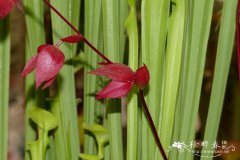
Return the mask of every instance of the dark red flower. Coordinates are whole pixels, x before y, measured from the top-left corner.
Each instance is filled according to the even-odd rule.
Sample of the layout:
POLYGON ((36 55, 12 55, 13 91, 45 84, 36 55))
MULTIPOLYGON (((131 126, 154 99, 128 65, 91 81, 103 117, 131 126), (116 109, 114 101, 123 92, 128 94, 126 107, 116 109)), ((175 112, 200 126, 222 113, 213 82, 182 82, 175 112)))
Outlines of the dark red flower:
POLYGON ((0 0, 0 19, 2 19, 6 17, 11 11, 14 5, 16 4, 19 9, 22 10, 22 5, 21 0, 0 0))
POLYGON ((90 72, 92 74, 94 74, 100 76, 104 76, 110 78, 112 81, 104 88, 101 91, 97 93, 97 95, 96 99, 109 98, 118 98, 126 96, 130 91, 134 83, 138 88, 142 89, 148 84, 149 80, 149 73, 147 68, 145 64, 144 66, 139 68, 136 72, 133 72, 132 69, 127 66, 123 64, 119 64, 115 63, 112 64, 107 64, 97 69, 90 72))
POLYGON ((40 46, 39 46, 37 51, 37 55, 33 56, 25 66, 23 71, 22 72, 22 76, 26 76, 27 75, 35 69, 36 71, 36 88, 37 88, 43 83, 45 83, 42 89, 44 89, 52 84, 56 77, 56 76, 62 67, 64 63, 64 54, 56 47, 52 45, 42 45, 40 46))

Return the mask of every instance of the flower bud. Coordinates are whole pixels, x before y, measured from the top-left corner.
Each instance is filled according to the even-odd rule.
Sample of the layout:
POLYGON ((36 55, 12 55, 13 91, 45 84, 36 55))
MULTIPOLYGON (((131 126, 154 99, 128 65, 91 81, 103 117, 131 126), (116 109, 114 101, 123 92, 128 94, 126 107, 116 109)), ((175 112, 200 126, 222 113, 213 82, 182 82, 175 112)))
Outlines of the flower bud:
POLYGON ((135 73, 135 78, 134 83, 138 88, 143 89, 144 89, 147 84, 148 86, 149 80, 149 73, 147 68, 145 64, 143 65, 145 66, 140 67, 135 73))

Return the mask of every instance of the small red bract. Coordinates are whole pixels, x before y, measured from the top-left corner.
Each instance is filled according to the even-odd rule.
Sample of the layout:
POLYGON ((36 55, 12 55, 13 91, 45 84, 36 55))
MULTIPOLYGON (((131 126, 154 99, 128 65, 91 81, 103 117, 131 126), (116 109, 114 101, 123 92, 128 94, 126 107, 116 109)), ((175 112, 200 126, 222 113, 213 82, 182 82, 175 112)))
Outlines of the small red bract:
POLYGON ((11 11, 14 5, 16 4, 19 9, 22 10, 23 10, 22 7, 23 9, 22 5, 21 0, 0 0, 0 19, 2 19, 6 17, 11 11))
POLYGON ((61 39, 62 42, 75 43, 76 43, 80 42, 83 38, 84 37, 80 34, 76 35, 74 35, 66 37, 61 39))
POLYGON ((36 71, 36 88, 37 88, 43 83, 45 83, 42 89, 44 89, 51 85, 54 81, 56 77, 56 76, 62 67, 64 63, 64 55, 59 49, 52 45, 42 45, 38 47, 37 55, 33 56, 25 66, 24 69, 21 74, 23 77, 27 75, 35 69, 36 71))
POLYGON ((149 75, 148 70, 146 66, 141 67, 135 72, 131 71, 133 70, 127 66, 123 64, 120 64, 114 63, 112 64, 107 64, 90 72, 90 74, 94 74, 98 76, 103 76, 107 77, 112 80, 108 85, 99 92, 98 91, 96 99, 111 98, 120 98, 125 96, 129 93, 132 88, 133 84, 135 84, 138 88, 142 89, 148 84, 149 80, 149 75))

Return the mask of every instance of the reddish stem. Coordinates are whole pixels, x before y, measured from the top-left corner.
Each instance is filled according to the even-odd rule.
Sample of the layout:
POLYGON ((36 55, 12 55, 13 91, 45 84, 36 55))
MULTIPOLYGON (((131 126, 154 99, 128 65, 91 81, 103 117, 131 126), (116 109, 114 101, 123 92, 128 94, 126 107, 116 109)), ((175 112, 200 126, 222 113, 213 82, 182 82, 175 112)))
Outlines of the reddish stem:
POLYGON ((43 0, 45 4, 49 6, 63 21, 77 33, 77 34, 82 36, 82 40, 92 49, 100 56, 110 64, 113 62, 111 61, 105 56, 86 39, 73 25, 62 15, 59 11, 46 0, 43 0))
POLYGON ((155 126, 149 111, 146 103, 144 98, 144 94, 143 90, 139 89, 139 91, 141 102, 143 106, 144 111, 147 117, 149 124, 154 135, 154 137, 157 143, 159 149, 164 159, 164 160, 168 160, 168 159, 165 153, 160 140, 158 136, 158 134, 155 126))
POLYGON ((81 34, 67 19, 54 7, 46 0, 42 0, 58 15, 63 21, 64 19, 64 22, 70 26, 77 34, 81 34))
MULTIPOLYGON (((157 133, 157 131, 154 124, 149 111, 147 105, 145 101, 144 96, 143 90, 140 89, 139 92, 142 104, 149 123, 151 127, 153 133, 159 149, 164 159, 164 160, 168 160, 161 143, 157 133)), ((56 14, 78 34, 82 36, 82 40, 92 49, 100 56, 110 64, 114 62, 111 61, 105 56, 97 49, 81 34, 66 18, 54 7, 46 0, 43 0, 56 14)))
POLYGON ((240 30, 239 32, 240 26, 240 1, 238 0, 237 10, 236 21, 236 41, 237 55, 238 71, 239 81, 240 79, 240 30))

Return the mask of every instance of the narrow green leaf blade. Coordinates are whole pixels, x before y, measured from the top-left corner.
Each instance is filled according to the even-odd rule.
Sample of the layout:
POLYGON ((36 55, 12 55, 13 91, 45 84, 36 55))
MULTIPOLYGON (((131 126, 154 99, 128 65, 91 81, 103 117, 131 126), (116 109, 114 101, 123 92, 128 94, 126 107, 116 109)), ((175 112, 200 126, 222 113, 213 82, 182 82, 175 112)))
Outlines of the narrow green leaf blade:
MULTIPOLYGON (((127 114, 127 160, 137 160, 138 138, 138 102, 137 93, 135 89, 128 97, 127 114)), ((130 11, 127 19, 125 25, 126 23, 126 29, 128 34, 129 40, 129 67, 135 70, 138 68, 138 60, 139 62, 138 53, 138 38, 137 17, 135 0, 129 0, 128 3, 130 7, 130 11)))
MULTIPOLYGON (((234 41, 235 35, 235 25, 236 15, 237 1, 235 0, 225 0, 224 3, 222 15, 221 19, 221 23, 219 37, 218 42, 217 55, 215 64, 213 84, 211 95, 210 104, 208 114, 205 131, 204 138, 204 140, 209 142, 210 143, 214 143, 216 140, 220 121, 223 104, 226 87, 229 70, 231 59, 234 41)), ((204 158, 204 157, 200 160, 205 160, 210 158, 204 158)), ((211 153, 210 155, 206 155, 211 157, 211 153)), ((201 156, 205 156, 204 154, 201 156)))
MULTIPOLYGON (((142 63, 146 64, 149 69, 150 74, 149 91, 146 96, 146 100, 151 114, 156 127, 158 126, 160 125, 159 118, 160 113, 163 106, 163 88, 164 72, 165 54, 165 50, 167 31, 168 24, 169 18, 170 0, 142 0, 142 6, 141 10, 142 14, 142 25, 141 23, 142 29, 141 35, 142 43, 141 41, 142 63)), ((154 159, 155 151, 157 155, 159 151, 157 148, 152 132, 150 128, 147 119, 142 111, 142 153, 141 160, 150 159, 154 159)), ((160 127, 158 127, 159 131, 160 127)))
MULTIPOLYGON (((66 138, 62 140, 65 142, 60 145, 67 145, 67 159, 77 160, 79 155, 80 150, 79 146, 79 137, 77 119, 77 109, 75 89, 74 72, 74 68, 68 65, 64 65, 64 66, 58 77, 59 94, 60 108, 60 112, 63 120, 61 125, 63 126, 64 134, 66 138)), ((52 1, 52 5, 67 19, 77 28, 79 24, 80 6, 80 0, 67 0, 63 2, 61 1, 52 1)), ((51 13, 52 21, 53 38, 55 45, 61 38, 75 34, 68 25, 63 22, 63 20, 58 17, 54 12, 51 13)), ((65 56, 66 61, 67 60, 73 57, 76 53, 76 45, 72 45, 63 43, 60 47, 65 56)))
MULTIPOLYGON (((100 102, 95 100, 95 96, 94 95, 96 91, 100 90, 101 79, 99 77, 95 76, 89 74, 90 71, 97 68, 98 66, 98 62, 102 62, 102 59, 93 51, 86 44, 84 50, 86 61, 89 65, 84 67, 84 122, 88 124, 97 123, 98 123, 98 116, 99 116, 103 117, 102 113, 105 108, 103 103, 100 102)), ((102 19, 102 1, 100 0, 97 1, 93 0, 87 0, 89 1, 85 1, 85 23, 84 21, 85 29, 84 34, 87 39, 97 48, 101 51, 103 50, 103 37, 102 32, 103 28, 102 19)), ((97 149, 96 144, 93 137, 86 134, 84 136, 84 153, 87 154, 96 154, 97 149)))
POLYGON ((5 18, 4 20, 0 20, 0 127, 0 142, 1 146, 0 153, 0 159, 7 159, 8 147, 8 122, 9 94, 9 80, 10 74, 9 76, 10 70, 10 41, 9 22, 9 18, 5 18))
MULTIPOLYGON (((119 28, 124 26, 123 24, 119 24, 123 22, 120 17, 120 1, 122 0, 102 0, 103 16, 103 27, 104 47, 104 51, 107 57, 112 61, 120 64, 123 56, 123 51, 121 47, 123 42, 124 41, 119 38, 124 38, 124 36, 119 36, 124 33, 122 33, 123 29, 119 28)), ((109 147, 110 155, 110 159, 119 160, 123 160, 123 151, 122 136, 121 113, 121 102, 118 100, 110 100, 107 104, 107 122, 106 122, 109 127, 110 136, 109 147)))
POLYGON ((172 135, 174 125, 175 109, 176 111, 177 101, 178 91, 180 83, 181 64, 182 60, 183 48, 185 25, 185 1, 177 0, 176 3, 176 7, 174 7, 172 14, 169 21, 168 38, 167 42, 166 59, 165 76, 164 83, 165 87, 164 88, 163 107, 161 117, 161 127, 160 138, 162 139, 162 143, 165 150, 171 145, 172 135))
MULTIPOLYGON (((36 0, 24 0, 25 14, 26 24, 27 40, 25 58, 27 62, 31 57, 37 53, 37 49, 39 45, 45 44, 45 40, 44 25, 43 21, 44 19, 44 6, 42 1, 36 0), (32 7, 34 6, 39 6, 37 7, 32 7)), ((36 134, 30 123, 29 118, 29 111, 32 106, 45 106, 43 98, 45 93, 43 91, 35 89, 35 74, 31 73, 25 79, 25 84, 26 104, 25 125, 25 148, 27 148, 27 142, 32 141, 36 140, 35 139, 36 134)), ((28 153, 24 155, 26 160, 30 159, 30 157, 28 153)))
MULTIPOLYGON (((211 23, 213 4, 214 0, 196 0, 192 2, 192 6, 190 22, 189 27, 187 31, 186 45, 185 52, 183 62, 183 68, 181 82, 181 87, 180 93, 182 97, 180 101, 180 117, 181 117, 180 121, 180 125, 179 141, 182 141, 188 144, 195 139, 195 125, 196 123, 199 104, 204 66, 205 62, 207 45, 209 36, 211 23), (189 126, 187 128, 184 126, 189 126)), ((192 159, 192 153, 186 152, 178 154, 178 159, 192 159)))

